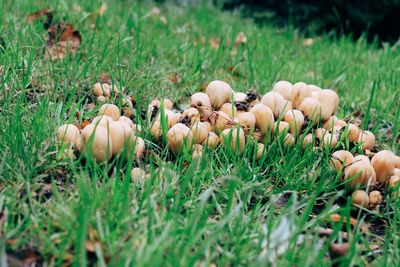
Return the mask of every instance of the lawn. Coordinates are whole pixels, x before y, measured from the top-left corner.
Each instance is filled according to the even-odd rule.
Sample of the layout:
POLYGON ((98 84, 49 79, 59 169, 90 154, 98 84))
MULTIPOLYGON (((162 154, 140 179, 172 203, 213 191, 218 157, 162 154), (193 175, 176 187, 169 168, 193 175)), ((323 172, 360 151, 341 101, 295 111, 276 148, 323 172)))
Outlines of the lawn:
POLYGON ((329 166, 330 151, 303 150, 301 146, 283 147, 280 142, 270 142, 263 160, 256 160, 253 148, 247 145, 243 156, 222 148, 204 153, 202 159, 192 161, 190 155, 173 156, 163 143, 152 142, 149 133, 145 130, 146 145, 152 152, 141 162, 126 162, 118 158, 107 164, 99 165, 85 160, 57 159, 56 128, 63 123, 81 123, 85 119, 94 117, 99 107, 88 109, 93 100, 91 88, 101 74, 106 73, 135 97, 139 108, 146 107, 152 99, 166 97, 182 107, 188 106, 189 95, 200 90, 212 80, 225 80, 236 91, 266 93, 277 80, 300 81, 336 90, 340 98, 338 117, 352 119, 377 135, 377 148, 400 153, 400 44, 369 44, 364 39, 354 40, 349 37, 334 38, 331 34, 306 38, 293 28, 261 27, 235 13, 223 12, 210 5, 188 6, 159 5, 129 1, 108 1, 106 7, 95 1, 58 1, 18 0, 0 2, 1 39, 4 47, 0 52, 0 266, 28 266, 33 262, 50 266, 70 265, 129 266, 224 266, 238 265, 264 266, 363 266, 368 263, 374 266, 400 266, 400 224, 399 199, 387 194, 378 212, 351 206, 350 195, 337 173, 329 166), (47 34, 40 19, 28 23, 28 14, 43 8, 54 9, 54 21, 70 22, 80 33, 82 41, 76 54, 67 56, 64 60, 52 61, 44 57, 47 34), (128 176, 133 165, 145 167, 152 175, 143 183, 132 183, 128 176), (351 245, 343 256, 333 255, 329 244, 346 242, 351 245), (235 39, 241 31, 248 38, 246 43, 235 46, 235 39))

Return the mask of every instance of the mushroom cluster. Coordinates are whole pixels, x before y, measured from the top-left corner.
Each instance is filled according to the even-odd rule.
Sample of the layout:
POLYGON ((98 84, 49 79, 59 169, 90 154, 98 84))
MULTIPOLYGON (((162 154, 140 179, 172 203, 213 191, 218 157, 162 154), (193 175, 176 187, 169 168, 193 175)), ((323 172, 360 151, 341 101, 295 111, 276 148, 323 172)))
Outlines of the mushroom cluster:
POLYGON ((144 156, 145 148, 145 142, 140 136, 141 132, 141 128, 134 124, 131 119, 125 116, 121 116, 121 111, 115 104, 103 104, 100 108, 96 117, 80 131, 77 126, 70 124, 65 124, 60 126, 57 131, 57 139, 59 144, 63 145, 65 155, 73 155, 74 150, 81 152, 87 158, 91 158, 95 160, 99 163, 105 162, 114 157, 122 155, 127 158, 136 158, 140 159, 144 156))
MULTIPOLYGON (((180 154, 185 150, 190 152, 193 159, 201 157, 204 149, 213 149, 220 146, 228 147, 233 153, 243 153, 247 145, 254 147, 256 160, 265 156, 266 145, 274 139, 280 139, 286 147, 290 147, 296 143, 305 148, 328 150, 332 152, 330 164, 346 182, 347 189, 354 192, 352 198, 354 204, 365 207, 377 207, 382 201, 381 192, 385 185, 395 189, 400 179, 400 157, 389 151, 385 150, 375 153, 371 152, 375 146, 375 137, 373 133, 362 129, 354 122, 342 120, 336 116, 339 104, 339 98, 335 91, 302 82, 293 84, 287 81, 277 81, 270 92, 260 96, 254 92, 235 92, 227 82, 216 80, 209 83, 204 92, 196 92, 189 99, 190 106, 184 110, 176 110, 172 101, 168 99, 154 99, 142 113, 147 114, 146 127, 153 140, 165 140, 168 147, 173 154, 180 154)), ((96 118, 80 132, 73 124, 63 125, 58 129, 58 140, 69 145, 68 149, 77 149, 86 155, 90 155, 101 163, 123 153, 128 156, 134 154, 137 159, 143 157, 145 147, 143 139, 139 135, 143 130, 130 119, 135 111, 129 98, 123 96, 124 91, 105 83, 96 83, 93 88, 93 93, 101 103, 113 94, 121 99, 120 105, 125 116, 121 116, 119 107, 112 104, 103 104, 96 118)), ((143 172, 135 169, 135 176, 143 172)))

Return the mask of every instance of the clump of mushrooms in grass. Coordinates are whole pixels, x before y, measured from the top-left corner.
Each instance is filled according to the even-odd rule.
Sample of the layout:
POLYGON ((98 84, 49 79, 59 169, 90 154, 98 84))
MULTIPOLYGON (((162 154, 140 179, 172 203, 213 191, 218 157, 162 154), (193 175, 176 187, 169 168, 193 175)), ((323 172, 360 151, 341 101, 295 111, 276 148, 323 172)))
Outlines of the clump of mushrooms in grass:
MULTIPOLYGON (((271 91, 261 96, 254 92, 235 92, 229 83, 217 80, 209 83, 204 92, 197 92, 191 95, 189 102, 190 106, 183 110, 176 110, 172 101, 168 99, 153 99, 146 110, 148 134, 156 141, 163 138, 171 152, 177 155, 182 154, 183 150, 191 151, 193 159, 203 157, 203 149, 214 149, 221 146, 229 148, 233 153, 243 154, 247 146, 254 148, 255 159, 259 160, 267 155, 268 143, 272 140, 282 141, 286 148, 298 143, 305 149, 329 150, 331 157, 330 165, 344 180, 348 191, 353 193, 351 198, 354 205, 366 208, 375 208, 383 202, 382 192, 387 189, 399 191, 398 186, 400 179, 400 157, 388 150, 376 151, 375 146, 376 139, 373 133, 358 126, 356 122, 340 119, 335 115, 339 106, 339 98, 335 91, 300 82, 293 84, 287 81, 277 81, 271 91)), ((104 104, 100 107, 98 116, 81 131, 72 124, 61 125, 57 132, 58 142, 65 144, 66 151, 79 150, 86 156, 91 155, 97 162, 104 162, 125 152, 128 156, 133 153, 137 159, 144 157, 145 143, 141 136, 142 128, 131 120, 134 110, 132 102, 124 94, 124 90, 104 83, 96 83, 93 88, 93 94, 98 98, 103 96, 108 100, 113 94, 122 98, 119 107, 111 103, 104 104)), ((135 169, 131 176, 140 177, 145 176, 139 169, 135 169)))

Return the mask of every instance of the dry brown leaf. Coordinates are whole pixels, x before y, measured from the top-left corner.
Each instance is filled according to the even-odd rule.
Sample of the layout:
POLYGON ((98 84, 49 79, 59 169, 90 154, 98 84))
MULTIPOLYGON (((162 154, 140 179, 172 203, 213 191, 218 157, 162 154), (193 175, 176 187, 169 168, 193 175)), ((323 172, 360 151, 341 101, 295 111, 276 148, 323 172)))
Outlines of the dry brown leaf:
POLYGON ((220 45, 220 39, 215 37, 211 37, 208 42, 211 47, 211 48, 216 49, 218 49, 220 45))
POLYGON ((90 121, 89 121, 85 119, 81 124, 76 125, 76 127, 80 130, 84 129, 86 126, 90 124, 90 121))
POLYGON ((81 36, 79 32, 75 30, 72 24, 57 23, 52 25, 48 28, 48 35, 49 37, 46 43, 45 57, 50 59, 54 61, 55 60, 61 59, 65 58, 68 53, 74 54, 78 49, 80 45, 81 41, 81 36))
POLYGON ((31 13, 28 15, 28 22, 31 23, 41 17, 46 15, 47 16, 52 15, 52 10, 45 8, 46 9, 42 9, 38 11, 31 13))
POLYGON ((178 73, 177 74, 176 72, 172 74, 170 78, 170 81, 175 84, 177 84, 179 82, 179 78, 178 73))
MULTIPOLYGON (((347 217, 342 217, 341 215, 337 214, 332 214, 330 217, 330 219, 331 221, 336 223, 340 222, 344 222, 342 223, 345 224, 347 223, 347 217)), ((358 222, 355 218, 351 217, 349 222, 353 227, 357 225, 358 223, 358 222)), ((361 231, 365 232, 369 232, 367 225, 362 223, 360 226, 361 231)))

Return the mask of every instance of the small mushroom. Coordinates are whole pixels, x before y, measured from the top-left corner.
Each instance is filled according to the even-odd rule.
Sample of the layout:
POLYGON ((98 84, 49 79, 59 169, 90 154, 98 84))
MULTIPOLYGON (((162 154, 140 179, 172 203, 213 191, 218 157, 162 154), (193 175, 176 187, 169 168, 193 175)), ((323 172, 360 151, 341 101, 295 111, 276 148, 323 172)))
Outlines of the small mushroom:
POLYGON ((284 117, 284 121, 289 123, 290 125, 290 132, 293 134, 298 135, 302 128, 305 120, 304 121, 304 116, 302 112, 299 110, 289 110, 285 113, 284 117))
POLYGON ((365 190, 357 190, 353 192, 352 197, 352 203, 355 205, 360 206, 365 208, 369 206, 369 197, 365 190))
POLYGON ((182 150, 183 146, 190 147, 192 143, 193 137, 193 135, 190 129, 185 125, 181 123, 177 123, 170 128, 167 133, 166 140, 167 138, 168 147, 175 153, 180 153, 182 150))
POLYGON ((193 125, 195 122, 200 121, 200 113, 198 109, 194 108, 190 108, 186 110, 182 113, 182 118, 185 119, 189 120, 191 125, 193 125))
POLYGON ((193 140, 195 144, 201 144, 208 136, 209 130, 208 132, 207 125, 202 122, 196 122, 191 126, 191 130, 193 134, 193 140))
POLYGON ((262 134, 265 135, 267 131, 272 131, 274 127, 274 117, 273 113, 270 108, 262 104, 255 104, 250 110, 251 113, 255 116, 256 120, 256 124, 257 128, 259 128, 262 134))
POLYGON ((304 115, 310 119, 315 123, 317 123, 321 117, 321 111, 322 107, 320 102, 317 100, 311 97, 306 97, 301 103, 298 109, 303 112, 304 115))
POLYGON ((369 201, 370 205, 375 206, 376 206, 382 203, 383 201, 383 197, 381 193, 379 191, 375 190, 369 193, 369 201))
POLYGON ((226 113, 226 114, 230 116, 228 117, 234 118, 236 116, 237 110, 234 104, 230 103, 225 103, 220 107, 219 111, 226 113))
POLYGON ((375 170, 377 181, 378 181, 383 184, 386 184, 389 180, 390 176, 392 175, 395 168, 395 156, 392 152, 387 150, 383 150, 374 155, 371 161, 371 165, 375 170))
POLYGON ((245 137, 244 132, 242 128, 233 128, 231 129, 226 129, 221 132, 220 139, 220 143, 221 143, 225 145, 230 145, 231 148, 234 153, 239 152, 240 154, 243 153, 245 146, 245 137))
POLYGON ((256 159, 259 160, 261 159, 265 152, 265 145, 260 143, 259 144, 258 142, 257 147, 256 159))
POLYGON ((304 148, 310 145, 313 145, 314 140, 313 135, 314 134, 309 133, 305 135, 302 142, 302 147, 304 148))
POLYGON ((394 175, 392 175, 389 179, 389 188, 391 188, 396 187, 400 180, 400 176, 394 175))
POLYGON ((361 143, 361 148, 363 148, 365 150, 370 150, 374 147, 375 143, 375 136, 372 132, 368 131, 362 131, 359 136, 358 143, 361 143))
POLYGON ((112 104, 104 104, 100 107, 99 111, 99 115, 106 115, 110 117, 115 121, 116 121, 119 119, 120 115, 120 111, 118 107, 116 105, 112 104))
POLYGON ((376 182, 376 176, 374 168, 369 164, 366 163, 362 161, 358 161, 360 162, 355 162, 347 168, 346 167, 345 174, 345 180, 349 181, 348 185, 350 188, 354 188, 358 186, 367 186, 369 182, 373 186, 376 182))
POLYGON ((222 81, 216 80, 208 84, 207 89, 206 87, 206 92, 210 98, 211 104, 215 109, 219 109, 223 104, 231 101, 232 90, 231 86, 227 83, 222 81))
POLYGON ((202 144, 204 147, 206 146, 210 148, 214 148, 218 146, 219 144, 219 139, 218 135, 213 132, 210 131, 208 134, 208 137, 204 140, 202 144))
POLYGON ((134 137, 134 135, 133 131, 130 126, 127 125, 127 124, 120 121, 116 121, 111 123, 109 129, 109 133, 112 143, 112 152, 113 156, 117 156, 118 155, 124 151, 124 149, 126 150, 128 146, 128 143, 131 142, 134 137))
POLYGON ((203 150, 203 146, 199 144, 195 144, 193 145, 192 160, 197 159, 202 157, 203 150))
POLYGON ((238 112, 236 116, 240 124, 244 130, 245 134, 248 135, 255 127, 256 123, 256 119, 253 113, 249 112, 238 112))
POLYGON ((298 108, 303 100, 308 97, 311 97, 312 95, 312 91, 306 83, 302 82, 298 82, 293 85, 293 94, 292 92, 293 98, 293 108, 298 108))
POLYGON ((272 91, 276 92, 282 95, 286 100, 293 101, 293 86, 290 82, 286 81, 278 81, 273 87, 272 91))
POLYGON ((147 176, 145 171, 141 168, 135 167, 136 168, 132 168, 131 173, 131 181, 134 183, 143 183, 146 177, 147 176))
POLYGON ((209 96, 205 93, 200 92, 193 94, 190 98, 190 103, 191 107, 197 108, 200 112, 202 116, 204 119, 208 119, 211 114, 212 114, 213 110, 211 104, 211 102, 209 96))
POLYGON ((239 101, 241 102, 246 100, 247 94, 246 94, 242 92, 238 92, 234 94, 234 100, 235 102, 239 101))
POLYGON ((84 128, 81 135, 82 139, 83 153, 86 157, 90 157, 90 156, 98 162, 101 163, 108 161, 112 155, 112 142, 107 130, 105 128, 97 126, 90 124, 84 128))
POLYGON ((109 127, 109 124, 113 122, 113 119, 110 117, 106 115, 102 115, 95 117, 92 121, 92 123, 93 125, 102 127, 107 128, 109 127))
POLYGON ((78 128, 75 125, 71 124, 65 124, 60 126, 57 130, 57 140, 59 144, 65 144, 70 148, 75 148, 80 149, 81 145, 81 135, 78 128))
POLYGON ((352 163, 353 163, 354 159, 353 155, 348 151, 346 150, 338 150, 332 154, 330 162, 331 166, 337 170, 338 171, 342 170, 342 168, 352 163))
POLYGON ((282 121, 277 121, 274 123, 274 127, 273 132, 278 135, 285 133, 285 134, 289 132, 290 128, 290 126, 288 122, 282 121))
POLYGON ((97 97, 102 96, 104 97, 103 89, 101 83, 95 83, 92 90, 94 95, 95 96, 97 97))
POLYGON ((272 91, 267 93, 263 96, 260 103, 270 108, 276 118, 281 118, 287 111, 292 109, 292 105, 291 101, 287 100, 280 94, 276 92, 272 91))
POLYGON ((214 131, 218 133, 226 129, 233 127, 235 124, 234 120, 232 120, 230 116, 224 112, 220 111, 216 112, 214 112, 210 117, 209 119, 214 131))

